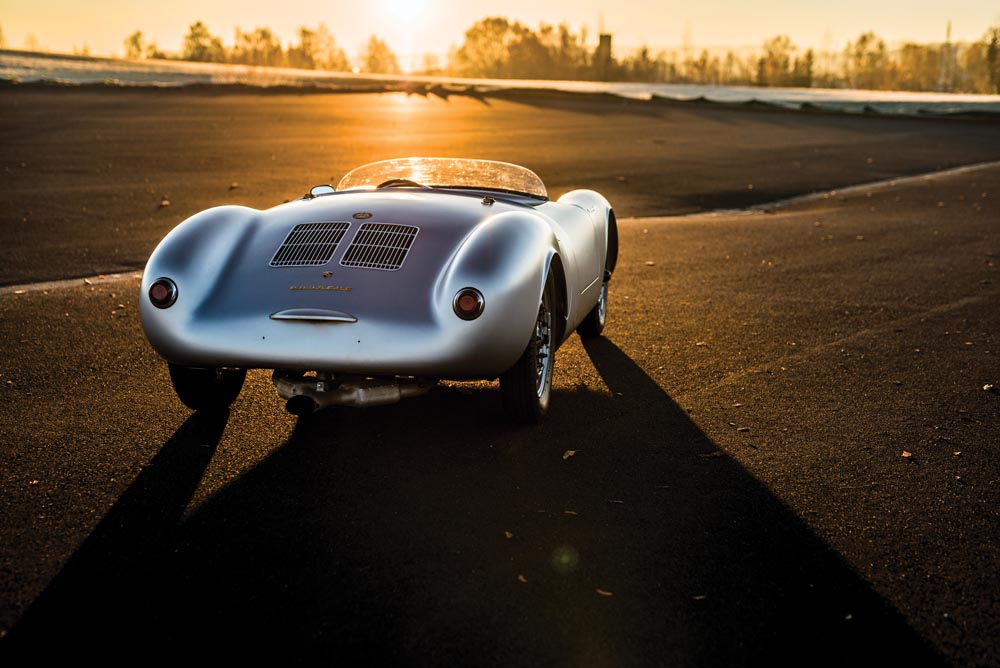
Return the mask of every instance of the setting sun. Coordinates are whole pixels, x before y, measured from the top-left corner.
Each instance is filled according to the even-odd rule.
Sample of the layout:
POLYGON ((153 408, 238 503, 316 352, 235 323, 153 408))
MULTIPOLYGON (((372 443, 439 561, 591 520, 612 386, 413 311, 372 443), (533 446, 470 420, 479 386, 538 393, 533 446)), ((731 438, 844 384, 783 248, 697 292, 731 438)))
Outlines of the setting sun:
POLYGON ((426 8, 427 4, 427 0, 382 0, 381 4, 386 12, 386 18, 391 17, 400 20, 411 21, 421 16, 426 8))

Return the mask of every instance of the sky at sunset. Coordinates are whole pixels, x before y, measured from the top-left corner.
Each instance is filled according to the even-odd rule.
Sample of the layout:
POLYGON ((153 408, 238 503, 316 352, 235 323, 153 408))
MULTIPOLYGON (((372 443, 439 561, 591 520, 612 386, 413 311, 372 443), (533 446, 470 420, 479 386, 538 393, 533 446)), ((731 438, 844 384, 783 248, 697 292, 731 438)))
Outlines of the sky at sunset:
POLYGON ((678 47, 686 42, 694 47, 752 47, 777 34, 787 34, 797 46, 839 50, 863 31, 873 30, 890 43, 906 40, 922 42, 944 41, 947 21, 951 20, 954 41, 978 40, 990 25, 1000 24, 1000 4, 994 0, 845 0, 834 2, 811 0, 701 0, 697 2, 674 0, 509 0, 499 4, 471 0, 370 0, 350 3, 337 0, 175 0, 157 3, 122 0, 0 0, 0 26, 8 48, 25 48, 30 34, 42 49, 67 52, 86 46, 95 55, 123 55, 123 39, 137 29, 166 52, 178 51, 189 24, 200 19, 228 45, 233 42, 234 28, 270 27, 287 46, 299 25, 326 24, 349 56, 354 56, 372 33, 380 37, 406 61, 427 53, 445 54, 450 46, 461 42, 464 31, 480 17, 499 15, 537 27, 539 22, 568 23, 575 32, 586 25, 591 43, 595 43, 599 26, 613 34, 617 51, 646 44, 656 48, 678 47))

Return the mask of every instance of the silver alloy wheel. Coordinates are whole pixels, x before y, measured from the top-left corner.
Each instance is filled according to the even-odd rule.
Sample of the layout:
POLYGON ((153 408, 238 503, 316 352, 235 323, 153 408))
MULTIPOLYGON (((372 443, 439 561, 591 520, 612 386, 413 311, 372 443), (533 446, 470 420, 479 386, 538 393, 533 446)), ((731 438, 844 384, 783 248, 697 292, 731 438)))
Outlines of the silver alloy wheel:
POLYGON ((598 304, 598 315, 601 326, 605 323, 607 315, 608 301, 608 293, 609 283, 606 279, 603 283, 598 304))
POLYGON ((512 421, 524 424, 538 423, 548 410, 552 388, 555 354, 559 341, 558 327, 560 320, 555 278, 550 273, 543 290, 533 326, 522 354, 512 367, 500 375, 501 397, 505 412, 512 421))
POLYGON ((541 398, 545 393, 548 385, 551 381, 552 358, 552 315, 544 302, 540 307, 534 333, 536 351, 535 355, 536 369, 536 395, 541 398))

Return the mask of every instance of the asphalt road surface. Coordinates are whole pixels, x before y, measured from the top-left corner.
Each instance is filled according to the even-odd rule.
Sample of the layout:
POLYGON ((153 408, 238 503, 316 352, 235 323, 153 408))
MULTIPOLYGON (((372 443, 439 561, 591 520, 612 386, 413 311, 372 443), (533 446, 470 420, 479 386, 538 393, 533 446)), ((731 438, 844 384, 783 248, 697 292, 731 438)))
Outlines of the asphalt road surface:
POLYGON ((831 665, 997 665, 1000 660, 1000 427, 1000 395, 982 388, 1000 383, 1000 167, 824 197, 778 210, 737 215, 623 220, 606 337, 583 345, 575 336, 558 351, 551 414, 538 428, 506 425, 495 385, 446 385, 421 398, 369 410, 327 410, 301 421, 285 413, 265 372, 253 372, 229 414, 191 414, 173 396, 164 366, 144 340, 136 317, 137 278, 0 292, 0 338, 3 342, 0 478, 4 491, 0 570, 2 649, 39 661, 72 647, 74 656, 137 661, 215 657, 354 665, 640 666, 831 665))
POLYGON ((523 164, 539 174, 553 196, 577 187, 598 190, 613 203, 620 217, 662 215, 747 206, 819 190, 1000 159, 1000 123, 850 114, 803 113, 752 107, 694 103, 656 104, 601 97, 592 99, 563 95, 521 94, 520 100, 452 98, 445 100, 402 95, 262 95, 147 89, 83 89, 21 86, 0 90, 0 250, 0 286, 141 268, 157 242, 177 223, 203 209, 228 203, 265 208, 302 196, 313 184, 336 183, 347 170, 372 161, 412 155, 486 158, 523 164))

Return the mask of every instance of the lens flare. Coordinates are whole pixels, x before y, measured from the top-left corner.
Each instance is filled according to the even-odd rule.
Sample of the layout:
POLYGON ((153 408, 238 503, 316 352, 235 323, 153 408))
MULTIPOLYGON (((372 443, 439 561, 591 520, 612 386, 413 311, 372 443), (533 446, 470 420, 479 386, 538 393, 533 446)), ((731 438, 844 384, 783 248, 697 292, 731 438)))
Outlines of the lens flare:
POLYGON ((562 575, 568 575, 576 571, 579 565, 580 559, 579 553, 570 545, 561 545, 554 550, 550 561, 552 568, 558 573, 562 575))

